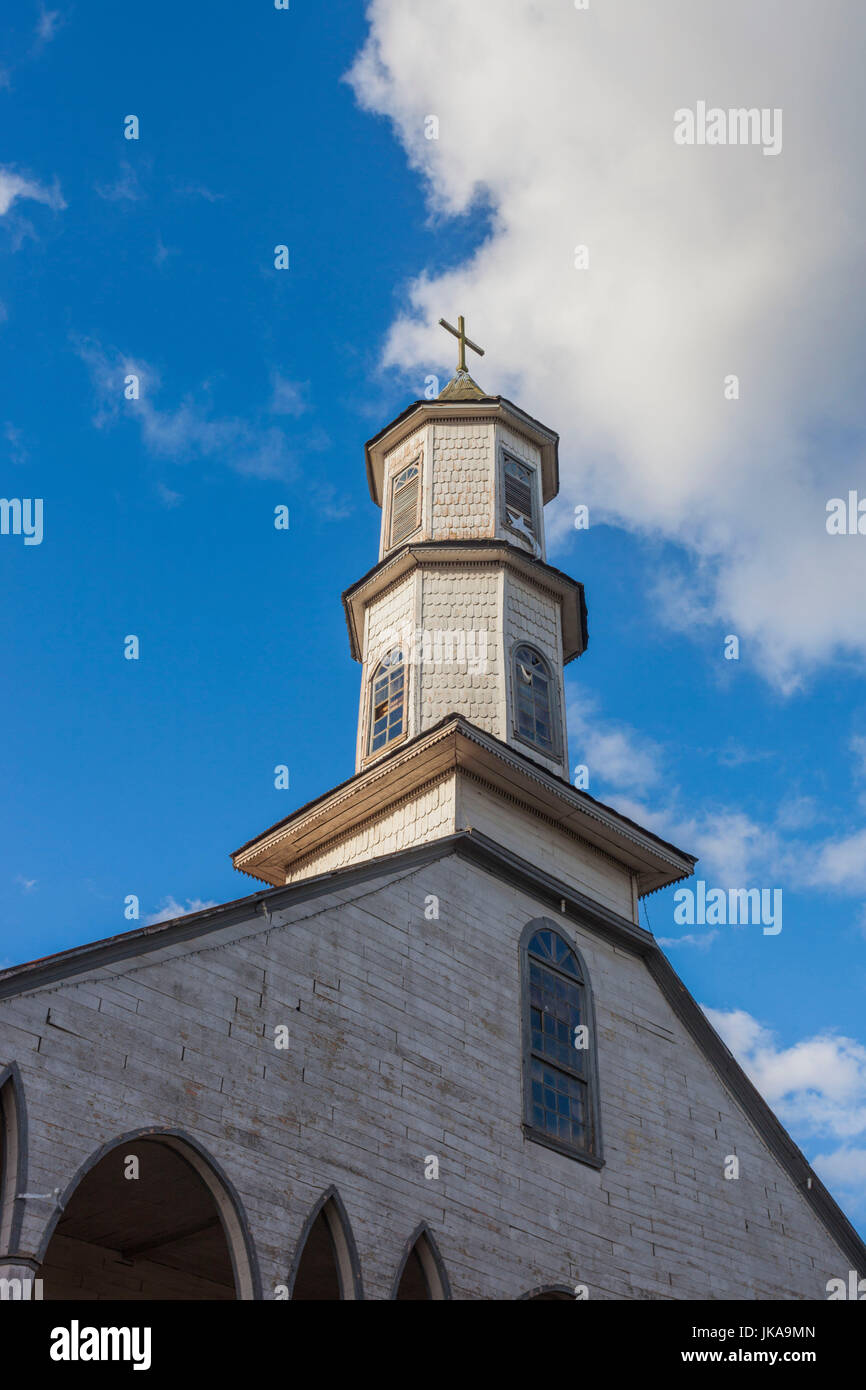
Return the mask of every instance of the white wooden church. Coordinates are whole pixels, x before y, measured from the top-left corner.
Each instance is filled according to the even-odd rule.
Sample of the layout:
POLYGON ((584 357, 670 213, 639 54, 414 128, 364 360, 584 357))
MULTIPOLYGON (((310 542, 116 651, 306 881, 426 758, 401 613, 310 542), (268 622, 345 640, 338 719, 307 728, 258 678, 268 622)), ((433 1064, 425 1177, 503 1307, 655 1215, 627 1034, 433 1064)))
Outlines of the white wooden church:
POLYGON ((458 372, 436 399, 414 402, 365 446, 368 488, 383 513, 378 562, 343 595, 351 656, 362 666, 356 766, 349 779, 252 838, 233 854, 234 867, 255 881, 250 896, 0 972, 0 1280, 39 1280, 46 1300, 825 1299, 828 1280, 866 1272, 864 1244, 716 1034, 637 915, 641 897, 690 876, 695 860, 570 784, 562 671, 588 644, 583 586, 546 562, 543 506, 558 494, 558 435, 510 401, 480 390, 466 369, 463 320, 458 372))

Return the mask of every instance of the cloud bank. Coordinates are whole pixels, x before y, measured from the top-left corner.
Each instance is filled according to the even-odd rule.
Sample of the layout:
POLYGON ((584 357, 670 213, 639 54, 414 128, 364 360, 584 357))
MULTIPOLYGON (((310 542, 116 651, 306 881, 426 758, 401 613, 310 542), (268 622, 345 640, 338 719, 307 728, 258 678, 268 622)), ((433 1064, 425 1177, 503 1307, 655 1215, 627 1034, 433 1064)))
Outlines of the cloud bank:
POLYGON ((562 526, 578 501, 634 531, 673 540, 683 548, 683 574, 667 580, 660 594, 668 621, 694 632, 704 624, 741 636, 742 652, 780 689, 795 690, 819 663, 866 656, 866 537, 826 534, 826 501, 863 483, 865 299, 855 289, 866 281, 866 181, 860 175, 866 107, 858 98, 866 9, 852 0, 819 9, 804 0, 765 0, 758 12, 748 0, 670 0, 661 10, 640 0, 608 0, 587 10, 535 0, 435 0, 421 7, 375 0, 369 6, 370 35, 348 78, 362 107, 387 116, 425 185, 433 218, 455 217, 481 206, 489 211, 489 236, 462 264, 437 275, 420 274, 408 288, 408 311, 393 324, 383 361, 412 371, 451 366, 451 346, 436 325, 440 314, 464 312, 470 331, 488 350, 477 371, 486 389, 512 395, 559 430, 563 439, 562 526), (721 107, 778 108, 783 112, 783 148, 771 159, 755 146, 675 145, 674 112, 701 102, 721 107), (739 400, 724 398, 727 375, 739 377, 739 400), (575 269, 575 247, 587 247, 588 268, 575 269))

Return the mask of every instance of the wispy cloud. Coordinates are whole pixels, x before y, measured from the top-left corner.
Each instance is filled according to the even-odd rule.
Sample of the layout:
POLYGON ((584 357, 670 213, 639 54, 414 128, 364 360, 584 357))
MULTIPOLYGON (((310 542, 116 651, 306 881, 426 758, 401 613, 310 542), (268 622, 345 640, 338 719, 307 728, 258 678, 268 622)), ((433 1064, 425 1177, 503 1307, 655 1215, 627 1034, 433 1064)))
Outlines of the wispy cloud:
POLYGON ((703 951, 708 949, 719 935, 718 931, 714 929, 700 935, 688 934, 678 938, 670 938, 660 937, 656 938, 658 945, 665 948, 690 947, 703 951))
POLYGON ((112 202, 126 201, 135 202, 143 200, 145 196, 140 184, 137 170, 128 161, 122 160, 120 167, 120 172, 114 182, 106 185, 96 184, 95 190, 100 198, 112 202))
POLYGON ((179 505, 183 500, 183 495, 171 489, 162 482, 157 482, 157 492, 164 506, 171 509, 179 505))
POLYGON ((662 751, 658 744, 622 722, 616 723, 601 717, 598 702, 584 691, 569 703, 567 718, 570 735, 577 750, 576 761, 588 767, 591 791, 596 780, 613 789, 628 790, 632 795, 644 792, 657 783, 660 775, 662 751))
POLYGON ((184 196, 195 197, 199 197, 210 203, 214 203, 225 200, 226 194, 214 192, 203 185, 197 184, 195 185, 185 185, 177 188, 177 193, 184 196))
POLYGON ((157 402, 161 387, 158 371, 149 364, 114 350, 108 350, 92 340, 77 339, 74 346, 88 368, 97 397, 97 411, 94 422, 100 429, 115 425, 125 417, 138 425, 145 447, 156 456, 182 462, 201 457, 218 461, 239 474, 262 478, 286 478, 293 473, 294 463, 284 431, 274 424, 258 425, 237 417, 216 414, 206 399, 186 397, 175 407, 160 407, 157 402), (139 399, 126 400, 123 383, 131 376, 139 378, 139 399))
POLYGON ((19 199, 35 201, 46 205, 56 211, 63 209, 67 206, 63 198, 56 180, 50 188, 35 179, 8 166, 0 166, 0 216, 6 216, 15 201, 19 199))
MULTIPOLYGON (((818 837, 814 827, 831 818, 813 796, 794 796, 782 800, 771 819, 761 820, 739 807, 717 803, 686 809, 675 781, 661 777, 667 758, 666 750, 624 723, 606 720, 597 703, 584 695, 568 704, 568 724, 575 761, 589 766, 591 791, 640 824, 697 855, 702 876, 716 878, 720 883, 746 886, 760 881, 784 884, 788 889, 829 891, 848 896, 866 893, 866 827, 858 825, 846 833, 818 837)), ((856 736, 849 746, 860 756, 860 740, 856 736)), ((852 771, 859 776, 859 764, 852 771)))
POLYGON ((156 247, 154 252, 153 261, 157 267, 161 267, 171 256, 178 255, 179 252, 177 248, 166 246, 163 241, 160 234, 158 232, 156 247))
POLYGON ((60 10, 50 10, 41 4, 37 26, 36 35, 39 42, 43 44, 49 43, 56 35, 63 21, 60 10))
POLYGON ((272 394, 269 408, 272 414, 284 414, 292 416, 300 416, 309 409, 308 396, 310 383, 293 381, 274 371, 271 378, 272 394))
POLYGON ((3 428, 3 436, 8 446, 8 455, 11 463, 19 466, 28 460, 28 451, 24 445, 22 431, 13 424, 7 421, 3 428))
POLYGON ((163 899, 159 910, 155 913, 144 918, 144 925, 152 925, 217 906, 216 900, 187 899, 185 906, 178 902, 173 896, 169 895, 163 899))

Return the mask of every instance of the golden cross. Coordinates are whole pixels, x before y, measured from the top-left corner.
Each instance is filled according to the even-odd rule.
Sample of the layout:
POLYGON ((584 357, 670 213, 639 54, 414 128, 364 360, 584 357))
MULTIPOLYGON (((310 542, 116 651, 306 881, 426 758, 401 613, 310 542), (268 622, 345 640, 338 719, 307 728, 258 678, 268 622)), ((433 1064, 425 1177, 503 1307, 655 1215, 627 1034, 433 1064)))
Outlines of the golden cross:
POLYGON ((463 316, 459 316, 458 321, 458 328, 456 329, 443 318, 439 320, 439 324, 459 340, 459 351, 458 372, 466 372, 465 347, 469 346, 481 356, 485 355, 484 350, 478 346, 466 336, 463 316))

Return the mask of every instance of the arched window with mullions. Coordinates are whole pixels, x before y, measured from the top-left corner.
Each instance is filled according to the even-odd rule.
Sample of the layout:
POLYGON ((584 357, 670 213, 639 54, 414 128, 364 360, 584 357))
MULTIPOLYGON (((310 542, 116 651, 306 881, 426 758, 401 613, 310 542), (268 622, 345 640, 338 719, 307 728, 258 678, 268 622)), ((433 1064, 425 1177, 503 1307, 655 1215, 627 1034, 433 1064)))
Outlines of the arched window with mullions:
POLYGON ((556 728, 554 682, 549 664, 535 649, 525 644, 515 646, 513 654, 513 693, 515 733, 522 739, 530 743, 549 756, 556 756, 559 752, 556 728))
POLYGON ((396 648, 387 654, 376 668, 371 681, 368 744, 367 750, 368 756, 375 754, 403 736, 405 729, 405 669, 402 649, 396 648))
POLYGON ((521 937, 524 1045, 524 1131, 528 1138, 598 1167, 603 1165, 599 1108, 595 1015, 589 978, 578 950, 551 919, 538 918, 528 924, 521 937))

